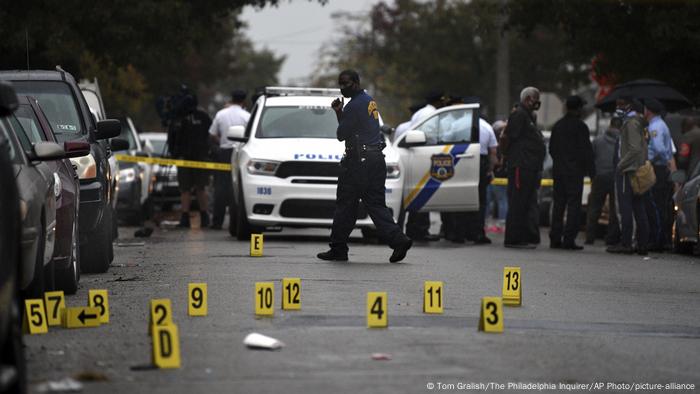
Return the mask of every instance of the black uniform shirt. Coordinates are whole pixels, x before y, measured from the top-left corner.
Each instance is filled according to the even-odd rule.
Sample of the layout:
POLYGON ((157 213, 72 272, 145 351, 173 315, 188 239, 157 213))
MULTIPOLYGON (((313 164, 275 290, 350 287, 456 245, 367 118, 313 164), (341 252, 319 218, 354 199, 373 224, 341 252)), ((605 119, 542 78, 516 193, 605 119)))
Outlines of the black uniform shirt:
POLYGON ((556 177, 567 176, 579 176, 594 175, 594 166, 593 153, 589 130, 585 123, 579 117, 567 114, 556 122, 552 129, 549 147, 549 151, 553 161, 553 174, 556 177))
POLYGON ((170 151, 173 157, 182 158, 188 160, 203 160, 208 158, 209 144, 209 135, 208 131, 212 122, 208 114, 200 110, 197 110, 192 113, 176 119, 170 124, 168 135, 168 143, 170 151))

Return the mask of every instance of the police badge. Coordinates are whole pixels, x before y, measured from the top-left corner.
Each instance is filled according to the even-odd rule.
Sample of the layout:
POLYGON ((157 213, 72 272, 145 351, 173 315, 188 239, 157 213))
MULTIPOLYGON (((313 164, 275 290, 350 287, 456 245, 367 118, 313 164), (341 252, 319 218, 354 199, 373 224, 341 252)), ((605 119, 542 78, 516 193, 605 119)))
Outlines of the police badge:
POLYGON ((431 170, 430 174, 432 178, 440 182, 445 181, 453 177, 454 173, 454 160, 452 155, 448 154, 436 154, 431 156, 431 170))

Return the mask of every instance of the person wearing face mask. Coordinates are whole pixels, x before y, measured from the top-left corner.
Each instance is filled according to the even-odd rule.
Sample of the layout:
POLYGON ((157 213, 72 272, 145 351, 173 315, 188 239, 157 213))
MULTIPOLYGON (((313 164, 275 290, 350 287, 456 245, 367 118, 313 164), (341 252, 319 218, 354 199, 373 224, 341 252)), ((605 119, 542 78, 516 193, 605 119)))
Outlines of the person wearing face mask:
POLYGON ((393 263, 401 261, 412 246, 412 240, 405 235, 394 221, 390 211, 385 202, 386 163, 382 151, 385 147, 379 124, 379 112, 376 102, 361 88, 359 74, 353 70, 345 70, 340 73, 338 81, 342 95, 350 100, 344 107, 344 99, 335 99, 331 105, 338 118, 337 139, 345 142, 346 151, 341 163, 341 172, 338 178, 336 205, 330 239, 330 250, 317 254, 318 259, 336 261, 348 261, 348 249, 347 242, 356 222, 360 198, 376 228, 380 239, 388 244, 394 250, 389 260, 393 263))
POLYGON ((504 132, 508 140, 506 155, 509 164, 508 175, 508 186, 509 208, 506 220, 506 228, 504 246, 514 248, 533 249, 539 241, 538 229, 533 227, 529 219, 533 214, 537 214, 537 195, 546 149, 542 133, 538 130, 534 113, 540 106, 540 91, 534 87, 527 87, 521 91, 519 107, 510 115, 504 132))

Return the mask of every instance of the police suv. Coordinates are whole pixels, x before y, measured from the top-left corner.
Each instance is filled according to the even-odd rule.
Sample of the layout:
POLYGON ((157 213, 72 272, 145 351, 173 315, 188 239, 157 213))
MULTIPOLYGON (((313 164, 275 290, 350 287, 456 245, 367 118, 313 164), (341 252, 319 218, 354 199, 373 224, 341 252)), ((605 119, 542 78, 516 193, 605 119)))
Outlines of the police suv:
MULTIPOLYGON (((234 148, 231 160, 235 208, 231 210, 230 232, 240 240, 249 240, 251 232, 266 230, 278 230, 282 227, 330 227, 335 209, 337 180, 345 147, 336 137, 338 121, 331 105, 332 100, 340 95, 340 90, 334 89, 268 87, 255 103, 247 126, 231 126, 228 135, 229 140, 240 142, 234 148)), ((478 191, 479 155, 478 104, 451 106, 437 111, 393 142, 387 140, 387 146, 383 151, 387 165, 386 204, 392 211, 395 220, 403 221, 403 211, 473 211, 478 209, 478 191)), ((356 225, 366 237, 373 233, 374 226, 364 207, 360 204, 356 225)))

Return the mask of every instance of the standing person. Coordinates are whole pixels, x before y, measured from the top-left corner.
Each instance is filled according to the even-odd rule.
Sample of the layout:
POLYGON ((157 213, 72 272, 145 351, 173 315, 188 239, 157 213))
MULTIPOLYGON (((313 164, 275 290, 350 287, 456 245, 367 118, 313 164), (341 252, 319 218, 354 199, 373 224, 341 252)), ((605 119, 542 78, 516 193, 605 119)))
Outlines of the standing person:
POLYGON ((648 158, 654 167, 656 182, 649 194, 646 205, 647 214, 649 218, 650 235, 649 244, 649 249, 653 251, 662 251, 667 247, 671 246, 666 244, 672 240, 669 231, 671 227, 671 211, 672 185, 670 179, 671 168, 673 159, 673 145, 669 129, 662 117, 664 110, 663 104, 655 99, 648 99, 643 101, 645 106, 644 117, 649 123, 648 129, 649 133, 648 158))
POLYGON ((609 128, 595 139, 592 144, 595 168, 595 176, 592 182, 587 215, 586 236, 585 244, 590 245, 594 244, 598 221, 607 196, 608 200, 609 210, 608 219, 608 227, 606 237, 606 245, 613 245, 619 243, 619 226, 615 206, 614 181, 614 168, 613 159, 616 153, 616 145, 619 139, 620 129, 622 125, 622 117, 612 117, 609 128))
MULTIPOLYGON (((168 145, 172 158, 197 161, 205 161, 209 159, 208 131, 212 121, 207 113, 197 108, 197 99, 194 94, 186 93, 176 113, 176 117, 170 124, 168 131, 168 145)), ((209 218, 207 210, 207 197, 205 188, 209 180, 209 171, 179 166, 177 175, 181 196, 182 215, 178 227, 190 228, 190 208, 193 189, 199 202, 201 228, 209 227, 209 218)))
MULTIPOLYGON (((430 225, 430 212, 407 212, 406 233, 411 239, 418 241, 436 241, 441 238, 437 235, 429 233, 430 225)), ((435 90, 426 95, 425 99, 427 104, 415 112, 411 118, 409 129, 421 121, 429 116, 438 109, 444 106, 446 101, 444 92, 435 90)))
POLYGON ((356 222, 359 200, 361 199, 377 229, 379 238, 388 243, 393 250, 389 260, 392 263, 401 261, 412 246, 412 240, 405 235, 394 221, 385 202, 386 165, 382 151, 385 147, 379 126, 379 114, 376 103, 361 87, 358 73, 353 70, 345 70, 340 73, 338 81, 343 96, 351 99, 345 107, 342 99, 336 99, 331 104, 336 113, 339 123, 337 130, 338 141, 345 141, 346 152, 341 163, 342 170, 338 179, 336 207, 330 238, 330 250, 317 254, 318 259, 341 261, 348 261, 348 249, 347 242, 356 222))
POLYGON ((611 253, 631 254, 635 252, 632 241, 635 224, 637 231, 637 254, 646 255, 649 235, 649 227, 645 207, 646 194, 638 195, 634 193, 631 186, 630 179, 635 173, 647 160, 648 150, 645 129, 648 122, 636 111, 641 110, 641 104, 630 98, 620 99, 618 104, 619 114, 624 119, 617 151, 615 188, 617 199, 617 206, 620 214, 621 234, 621 244, 608 247, 607 251, 611 253))
POLYGON ((550 248, 557 249, 580 250, 584 248, 574 242, 580 227, 579 220, 580 218, 584 176, 588 175, 593 179, 595 175, 589 129, 581 119, 582 109, 586 102, 576 95, 567 97, 566 102, 567 113, 553 127, 550 140, 549 151, 553 161, 553 204, 550 233, 550 248), (564 229, 564 215, 567 211, 566 226, 564 229))
POLYGON ((505 133, 507 140, 507 147, 505 152, 508 162, 508 184, 509 208, 506 220, 506 231, 504 244, 506 247, 531 249, 536 247, 536 237, 532 233, 530 218, 533 213, 537 214, 537 190, 541 175, 546 149, 542 134, 537 128, 534 113, 540 106, 540 93, 538 89, 533 87, 527 87, 521 90, 519 107, 509 117, 505 133))
POLYGON ((494 176, 493 173, 495 165, 497 161, 497 151, 498 143, 493 129, 489 123, 484 119, 480 117, 479 122, 480 162, 479 183, 478 187, 479 195, 479 211, 475 213, 468 213, 468 221, 470 227, 467 239, 471 240, 476 244, 490 244, 493 242, 486 236, 485 229, 485 225, 487 202, 487 188, 494 176))
MULTIPOLYGON (((505 185, 499 185, 489 184, 487 194, 494 202, 494 208, 497 213, 493 216, 498 219, 498 226, 504 225, 508 209, 507 194, 506 192, 507 188, 505 185)), ((507 172, 506 163, 503 155, 501 146, 499 145, 496 150, 497 160, 494 169, 494 178, 507 178, 507 172)), ((497 141, 499 141, 504 130, 507 124, 505 121, 499 120, 492 125, 497 141)))
MULTIPOLYGON (((245 126, 250 118, 250 113, 243 108, 247 94, 241 90, 233 90, 230 105, 217 112, 209 130, 210 138, 212 142, 218 146, 215 157, 216 161, 222 163, 230 163, 234 145, 227 137, 229 127, 234 126, 245 126)), ((214 205, 211 229, 221 229, 227 206, 230 212, 233 212, 233 194, 231 173, 226 171, 217 171, 214 176, 215 183, 214 188, 214 205)))

